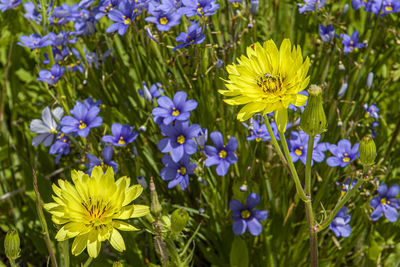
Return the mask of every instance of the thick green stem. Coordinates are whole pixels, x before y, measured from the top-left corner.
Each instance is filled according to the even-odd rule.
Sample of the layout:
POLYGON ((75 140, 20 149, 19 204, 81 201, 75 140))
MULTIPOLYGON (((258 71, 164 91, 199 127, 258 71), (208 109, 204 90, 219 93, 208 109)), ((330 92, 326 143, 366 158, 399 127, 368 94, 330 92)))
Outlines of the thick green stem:
POLYGON ((305 194, 311 198, 311 168, 313 149, 315 137, 314 135, 310 135, 309 137, 307 151, 307 156, 305 174, 305 194))
POLYGON ((286 138, 283 132, 279 132, 280 137, 282 144, 284 152, 284 154, 286 157, 287 162, 291 173, 291 175, 294 180, 296 186, 296 190, 300 198, 305 202, 309 201, 309 199, 306 195, 302 187, 301 183, 294 165, 292 160, 290 154, 286 140, 286 138))
POLYGON ((365 179, 364 178, 360 178, 356 184, 352 187, 336 205, 332 212, 330 213, 329 217, 322 222, 318 227, 317 232, 319 232, 328 227, 336 215, 345 204, 348 200, 363 183, 365 179))

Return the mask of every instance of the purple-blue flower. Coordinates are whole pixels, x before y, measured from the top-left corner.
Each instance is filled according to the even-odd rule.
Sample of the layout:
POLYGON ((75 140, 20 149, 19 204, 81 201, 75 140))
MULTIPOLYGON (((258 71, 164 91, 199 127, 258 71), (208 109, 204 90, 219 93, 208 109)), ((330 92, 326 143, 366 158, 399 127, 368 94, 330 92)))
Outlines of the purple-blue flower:
POLYGON ((41 81, 48 83, 50 85, 55 85, 59 80, 62 76, 65 71, 65 67, 61 67, 57 64, 56 64, 54 65, 53 65, 50 71, 46 70, 41 70, 39 73, 39 78, 36 80, 41 81))
POLYGON ((334 183, 337 185, 340 185, 342 187, 341 191, 341 195, 342 197, 350 190, 355 186, 356 182, 357 181, 353 180, 352 181, 350 186, 350 178, 347 178, 345 183, 343 184, 342 184, 338 182, 334 183))
POLYGON ((352 1, 351 5, 354 10, 359 10, 361 7, 363 3, 363 0, 352 0, 352 1))
POLYGON ((183 43, 178 45, 173 48, 173 51, 176 51, 178 49, 184 48, 189 46, 193 44, 198 44, 202 43, 205 39, 205 35, 202 33, 202 29, 199 25, 199 22, 195 22, 188 28, 187 33, 183 32, 182 32, 176 37, 176 41, 183 43))
POLYGON ((352 229, 349 223, 351 219, 351 215, 347 215, 347 209, 346 207, 342 207, 342 209, 338 212, 333 220, 329 226, 330 230, 332 230, 337 237, 347 237, 351 235, 352 229))
POLYGON ((189 175, 193 174, 196 167, 196 164, 190 162, 190 159, 188 155, 184 155, 179 162, 175 162, 170 155, 167 154, 163 156, 162 161, 165 166, 160 173, 162 180, 166 181, 170 181, 168 184, 168 188, 173 188, 179 184, 184 191, 187 187, 189 182, 189 175))
POLYGON ((60 5, 62 6, 56 6, 51 14, 49 18, 49 21, 54 24, 65 25, 70 22, 75 20, 76 17, 79 16, 79 8, 77 4, 73 4, 71 7, 69 4, 64 3, 60 5))
MULTIPOLYGON (((306 165, 307 156, 308 148, 308 144, 309 136, 304 132, 300 130, 299 132, 293 131, 291 133, 291 140, 289 140, 289 146, 291 158, 293 162, 297 162, 300 159, 303 164, 306 165)), ((319 143, 320 139, 320 135, 316 135, 314 139, 314 144, 311 165, 314 161, 318 162, 322 162, 325 158, 324 152, 328 150, 329 143, 319 143)))
POLYGON ((118 8, 118 10, 114 9, 108 13, 108 18, 113 21, 116 22, 107 28, 106 32, 109 33, 116 31, 121 35, 124 35, 127 30, 129 26, 139 14, 138 10, 142 7, 142 6, 135 1, 123 0, 119 3, 118 8))
POLYGON ((171 124, 174 120, 180 121, 184 121, 188 120, 190 116, 190 112, 196 108, 198 104, 196 100, 190 100, 186 101, 188 95, 183 91, 179 91, 174 95, 173 100, 166 96, 162 96, 157 99, 158 107, 154 108, 152 112, 154 117, 154 121, 158 124, 162 123, 166 125, 171 124))
POLYGON ((90 106, 90 108, 82 102, 76 101, 74 108, 70 112, 71 116, 66 116, 60 121, 61 129, 62 133, 70 133, 77 134, 82 137, 87 137, 89 133, 91 128, 99 127, 102 123, 103 119, 101 117, 97 116, 100 111, 99 107, 95 105, 90 106))
POLYGON ((111 131, 113 135, 107 135, 102 137, 102 142, 106 143, 110 143, 114 146, 125 146, 132 142, 138 137, 138 133, 136 131, 132 131, 132 127, 129 124, 123 125, 119 123, 114 123, 111 127, 111 131))
POLYGON ((338 166, 343 167, 347 166, 348 164, 354 160, 355 160, 358 155, 358 151, 359 143, 356 143, 352 148, 351 142, 346 139, 343 139, 338 142, 338 145, 331 144, 329 147, 329 151, 333 154, 333 156, 328 158, 326 162, 329 166, 334 167, 338 166))
POLYGON ((376 105, 372 104, 369 107, 367 103, 366 102, 363 106, 365 110, 365 118, 367 118, 371 117, 375 119, 379 119, 379 117, 378 113, 379 109, 376 105))
POLYGON ((30 126, 30 131, 39 134, 32 139, 32 145, 37 146, 43 142, 44 146, 47 147, 51 145, 53 141, 54 134, 58 132, 59 128, 58 122, 64 114, 64 110, 60 107, 56 107, 52 113, 49 107, 47 107, 42 110, 42 119, 35 119, 31 121, 30 126))
POLYGON ((243 0, 227 0, 233 4, 233 6, 237 8, 242 1, 243 0))
POLYGON ((171 156, 175 163, 183 158, 185 154, 190 155, 194 154, 197 150, 197 146, 193 138, 197 136, 201 129, 200 125, 196 124, 189 125, 188 121, 178 121, 173 125, 161 125, 161 133, 167 137, 158 142, 158 148, 162 153, 166 153, 171 152, 171 156))
POLYGON ((388 189, 386 184, 383 183, 379 185, 378 190, 379 195, 371 199, 370 203, 370 207, 375 209, 371 214, 371 220, 376 221, 384 214, 387 219, 391 222, 397 222, 399 214, 397 210, 400 209, 400 199, 396 198, 399 192, 399 188, 398 184, 394 184, 388 189))
POLYGON ((143 86, 143 91, 142 89, 138 89, 138 91, 139 95, 147 100, 147 101, 152 102, 153 102, 153 98, 157 98, 161 96, 161 93, 164 93, 164 90, 161 88, 163 87, 160 83, 152 84, 150 87, 150 91, 145 82, 145 81, 142 82, 143 86))
POLYGON ((112 168, 114 173, 118 172, 118 167, 116 161, 112 161, 113 151, 113 147, 111 146, 106 146, 103 148, 102 155, 102 160, 93 155, 88 153, 87 157, 89 161, 87 165, 85 166, 89 169, 86 171, 90 176, 92 171, 95 166, 101 166, 104 172, 106 171, 108 167, 112 168))
POLYGON ((319 33, 322 40, 322 41, 327 43, 331 42, 335 35, 335 30, 332 24, 327 25, 326 27, 322 24, 320 24, 319 27, 319 33))
POLYGON ((195 138, 196 142, 200 148, 200 150, 204 150, 203 149, 208 139, 208 132, 207 128, 204 128, 200 130, 198 134, 195 138))
POLYGON ((74 36, 81 35, 87 36, 96 32, 96 25, 97 21, 94 13, 87 10, 82 10, 79 12, 79 16, 76 17, 74 23, 74 31, 70 34, 74 36))
POLYGON ((268 132, 267 128, 265 124, 260 125, 260 124, 257 120, 253 119, 252 122, 252 129, 248 132, 251 133, 247 137, 246 139, 249 141, 256 140, 257 142, 264 141, 270 141, 271 139, 271 138, 268 132))
POLYGON ((57 154, 55 161, 56 164, 58 164, 61 156, 64 155, 68 155, 70 152, 70 142, 68 136, 64 135, 63 133, 59 133, 56 138, 56 139, 55 143, 51 146, 49 150, 49 154, 57 154))
POLYGON ((358 43, 359 35, 358 31, 354 31, 351 36, 351 37, 346 34, 341 34, 340 36, 342 39, 342 43, 344 47, 343 52, 347 54, 348 53, 355 49, 366 47, 366 44, 362 43, 358 43))
POLYGON ((251 193, 247 198, 245 205, 243 206, 241 202, 235 199, 230 201, 229 205, 232 212, 232 219, 234 220, 233 227, 233 231, 235 235, 240 235, 245 233, 247 228, 249 230, 250 234, 254 236, 258 236, 262 231, 262 226, 260 222, 268 218, 268 211, 259 210, 253 209, 258 205, 260 201, 260 196, 255 193, 251 193))
POLYGON ((182 14, 184 14, 188 17, 192 17, 196 15, 198 15, 201 17, 207 17, 212 15, 216 13, 216 12, 219 8, 219 4, 217 4, 215 0, 181 0, 184 5, 181 10, 182 14))
POLYGON ((172 10, 168 10, 162 9, 157 6, 152 2, 151 3, 150 1, 148 13, 152 16, 144 18, 146 19, 144 20, 156 24, 158 30, 161 31, 168 31, 172 27, 179 24, 181 16, 180 12, 179 12, 172 10))
POLYGON ((71 36, 69 32, 67 31, 61 31, 57 34, 53 32, 50 32, 48 35, 50 39, 51 43, 51 45, 60 49, 65 45, 68 44, 72 44, 76 43, 77 39, 78 38, 74 38, 70 39, 71 36))
POLYGON ((213 142, 215 147, 209 145, 205 146, 205 153, 207 157, 204 164, 208 167, 210 166, 217 165, 216 171, 219 176, 224 176, 227 174, 230 164, 233 164, 237 162, 237 156, 235 155, 235 151, 239 145, 235 137, 231 137, 225 146, 223 138, 221 132, 215 131, 210 134, 210 137, 213 142))
POLYGON ((326 4, 329 1, 327 0, 304 0, 304 5, 298 4, 299 12, 301 14, 305 13, 306 12, 311 12, 313 11, 322 9, 326 4))
POLYGON ((35 50, 35 52, 38 52, 38 49, 41 48, 51 45, 51 41, 50 41, 48 36, 47 35, 42 37, 38 34, 32 34, 29 36, 25 36, 25 35, 20 37, 20 42, 16 43, 19 45, 30 48, 31 50, 35 50))
POLYGON ((7 10, 16 8, 17 6, 21 4, 21 0, 0 0, 0 9, 3 13, 4 12, 7 10))

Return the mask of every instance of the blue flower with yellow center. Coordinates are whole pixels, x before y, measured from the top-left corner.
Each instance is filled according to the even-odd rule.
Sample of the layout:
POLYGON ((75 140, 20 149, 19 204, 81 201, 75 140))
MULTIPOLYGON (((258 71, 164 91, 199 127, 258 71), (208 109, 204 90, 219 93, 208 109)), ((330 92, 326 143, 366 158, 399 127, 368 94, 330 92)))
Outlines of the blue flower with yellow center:
POLYGON ((333 220, 329 226, 330 230, 332 230, 337 237, 347 237, 351 235, 352 229, 349 223, 351 219, 351 215, 347 215, 347 209, 346 207, 342 207, 342 209, 338 212, 333 220))
POLYGON ((102 155, 102 160, 93 155, 88 153, 87 157, 89 161, 87 165, 85 166, 89 169, 85 172, 91 175, 92 171, 95 166, 101 166, 103 170, 104 174, 109 167, 113 168, 113 172, 115 173, 118 171, 118 167, 116 161, 112 161, 113 151, 113 147, 111 146, 106 146, 103 148, 102 155))
POLYGON ((189 175, 193 174, 196 168, 196 164, 190 162, 190 159, 188 155, 184 155, 178 162, 175 162, 170 155, 166 154, 162 159, 162 161, 165 166, 160 173, 161 178, 165 181, 169 181, 168 188, 173 188, 179 184, 184 191, 187 187, 189 182, 189 175))
POLYGON ((158 148, 162 153, 166 153, 171 152, 171 156, 174 162, 178 162, 186 155, 190 155, 194 154, 197 150, 197 146, 193 138, 198 136, 201 129, 200 125, 196 124, 189 125, 188 121, 183 122, 178 121, 173 125, 161 125, 161 131, 164 136, 168 137, 163 139, 158 143, 158 148))
POLYGON ((378 186, 378 196, 372 198, 370 202, 370 207, 375 209, 371 214, 371 219, 376 222, 384 214, 388 221, 393 222, 397 222, 399 214, 397 210, 400 209, 400 199, 395 197, 399 194, 399 185, 395 184, 388 188, 386 184, 383 183, 378 186))
POLYGON ((115 23, 111 25, 107 28, 106 32, 109 33, 116 31, 121 35, 124 35, 127 30, 136 17, 140 14, 139 10, 144 6, 136 1, 122 0, 118 6, 118 10, 116 9, 111 10, 108 14, 109 19, 115 22, 115 23))
POLYGON ((207 17, 212 15, 216 13, 219 8, 219 4, 217 4, 215 0, 182 0, 184 7, 182 7, 181 12, 181 13, 186 15, 188 17, 192 17, 196 15, 200 16, 201 17, 207 17))
POLYGON ((57 154, 55 161, 56 164, 58 164, 61 156, 64 155, 68 155, 70 152, 70 144, 69 137, 62 133, 59 133, 56 138, 56 139, 55 143, 51 146, 49 150, 49 154, 57 154))
POLYGON ((202 29, 199 25, 199 22, 195 22, 188 28, 187 33, 183 32, 182 32, 176 37, 176 41, 181 43, 173 48, 173 51, 176 51, 178 49, 184 48, 189 46, 193 44, 198 44, 202 43, 205 39, 205 36, 202 29))
POLYGON ((91 128, 99 127, 102 124, 103 120, 101 117, 97 116, 100 111, 99 107, 97 105, 93 105, 89 107, 84 103, 77 101, 74 107, 70 112, 71 116, 64 116, 60 122, 61 130, 62 132, 67 134, 71 133, 73 134, 77 134, 82 137, 87 137, 89 133, 91 128))
POLYGON ((204 164, 208 167, 210 166, 217 165, 216 171, 219 176, 225 176, 227 173, 230 165, 237 162, 237 157, 234 153, 238 146, 237 138, 231 137, 225 146, 223 138, 221 132, 215 131, 210 134, 210 139, 214 142, 215 147, 209 145, 205 146, 205 153, 207 157, 204 164))
POLYGON ((345 34, 341 34, 340 36, 342 39, 342 43, 344 47, 342 51, 346 54, 354 50, 355 49, 366 47, 366 44, 358 42, 359 36, 359 35, 358 31, 354 31, 351 36, 351 38, 349 35, 345 34))
POLYGON ((148 13, 152 16, 146 17, 145 20, 152 23, 155 23, 159 31, 169 31, 171 27, 178 25, 180 23, 181 13, 176 11, 172 9, 164 9, 162 5, 158 6, 157 7, 155 3, 151 2, 150 1, 148 13))
POLYGON ((114 146, 125 146, 132 142, 137 138, 138 134, 136 131, 132 131, 132 127, 129 124, 123 125, 119 123, 114 123, 111 127, 111 131, 113 135, 107 135, 102 137, 102 142, 109 143, 110 143, 114 146))
POLYGON ((358 151, 359 143, 357 143, 353 146, 352 146, 350 141, 346 139, 343 139, 338 142, 338 146, 333 144, 329 145, 329 150, 333 155, 334 156, 328 158, 327 160, 327 164, 332 167, 340 166, 343 167, 347 166, 348 164, 354 160, 355 160, 358 155, 358 151))
POLYGON ((268 217, 268 211, 259 210, 253 209, 258 205, 260 201, 260 196, 255 193, 251 193, 247 198, 245 205, 242 205, 241 201, 235 200, 231 200, 229 204, 231 210, 233 214, 232 219, 234 220, 233 227, 233 231, 235 235, 240 235, 245 233, 247 228, 249 230, 250 234, 254 236, 258 236, 262 231, 262 226, 260 222, 264 220, 268 217))
POLYGON ((50 71, 46 70, 41 70, 39 73, 39 78, 36 80, 45 82, 50 85, 56 85, 59 80, 62 76, 65 71, 65 67, 61 67, 57 64, 54 64, 51 69, 50 71))

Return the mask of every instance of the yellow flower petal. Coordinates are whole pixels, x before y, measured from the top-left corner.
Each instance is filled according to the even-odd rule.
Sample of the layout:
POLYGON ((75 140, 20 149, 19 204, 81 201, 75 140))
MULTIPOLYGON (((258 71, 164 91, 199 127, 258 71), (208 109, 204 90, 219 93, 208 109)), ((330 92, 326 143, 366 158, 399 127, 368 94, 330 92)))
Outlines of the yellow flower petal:
POLYGON ((142 217, 143 216, 149 213, 150 211, 148 206, 140 205, 134 205, 134 209, 132 214, 131 217, 132 218, 142 217))
POLYGON ((124 241, 121 235, 117 230, 113 228, 113 229, 111 232, 110 238, 109 240, 111 245, 117 250, 121 252, 125 250, 126 249, 124 241))
POLYGON ((129 224, 122 221, 120 221, 114 220, 113 223, 113 227, 117 228, 118 230, 125 231, 138 231, 139 229, 129 224))
POLYGON ((97 230, 91 230, 93 231, 89 232, 87 242, 87 250, 90 257, 95 258, 97 257, 100 251, 101 246, 101 242, 98 241, 98 235, 97 230))
POLYGON ((72 244, 72 253, 75 257, 76 256, 82 253, 82 251, 86 248, 88 240, 88 234, 83 234, 85 235, 79 235, 76 237, 75 238, 72 244))

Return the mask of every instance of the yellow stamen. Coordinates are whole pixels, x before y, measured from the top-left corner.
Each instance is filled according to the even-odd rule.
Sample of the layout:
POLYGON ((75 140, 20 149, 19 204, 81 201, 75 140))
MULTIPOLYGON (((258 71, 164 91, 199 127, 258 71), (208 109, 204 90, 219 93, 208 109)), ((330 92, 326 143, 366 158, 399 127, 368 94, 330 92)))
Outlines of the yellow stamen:
POLYGON ((131 20, 132 19, 128 18, 124 20, 124 24, 126 25, 130 24, 131 20))
POLYGON ((168 23, 168 19, 166 17, 162 17, 161 19, 160 17, 160 24, 165 25, 168 23))
POLYGON ((382 198, 380 202, 382 205, 386 205, 386 202, 387 204, 386 198, 382 198))
POLYGON ((301 156, 302 154, 302 150, 298 149, 296 149, 295 152, 296 155, 301 156))
POLYGON ((173 108, 172 115, 174 116, 178 116, 180 114, 179 110, 178 110, 175 108, 173 108))
POLYGON ((52 79, 56 78, 52 75, 51 78, 52 79))
POLYGON ((246 210, 241 211, 241 217, 244 219, 246 219, 250 217, 251 215, 250 211, 246 209, 246 210))
POLYGON ((341 160, 344 162, 349 162, 351 160, 350 157, 345 157, 341 160))
POLYGON ((227 155, 227 152, 225 150, 221 150, 219 153, 219 157, 223 159, 225 159, 227 155))
POLYGON ((127 143, 124 141, 122 136, 121 136, 118 142, 119 145, 123 145, 127 143))
POLYGON ((262 139, 263 138, 257 137, 255 140, 258 142, 260 142, 262 139))
POLYGON ((79 129, 85 129, 87 126, 85 123, 84 124, 82 120, 78 121, 80 122, 79 129))
POLYGON ((182 144, 186 143, 185 142, 185 137, 182 135, 181 135, 177 137, 177 143, 182 144))
POLYGON ((186 175, 187 171, 187 170, 183 165, 181 168, 176 171, 182 175, 186 175))
POLYGON ((265 94, 278 94, 281 92, 282 82, 280 77, 276 77, 269 74, 264 74, 257 79, 257 85, 262 89, 265 94))

